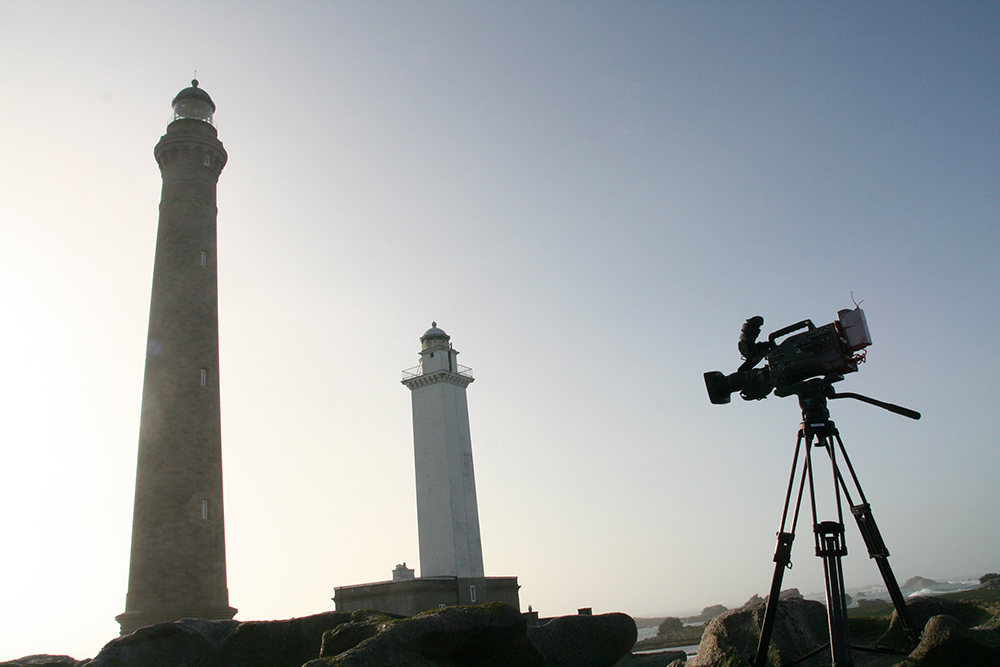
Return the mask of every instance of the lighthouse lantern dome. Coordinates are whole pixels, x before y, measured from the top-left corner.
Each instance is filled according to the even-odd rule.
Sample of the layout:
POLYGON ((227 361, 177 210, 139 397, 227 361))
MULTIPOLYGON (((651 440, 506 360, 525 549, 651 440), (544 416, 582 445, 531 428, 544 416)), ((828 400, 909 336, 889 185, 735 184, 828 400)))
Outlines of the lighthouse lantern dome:
POLYGON ((172 120, 185 119, 195 119, 214 125, 213 116, 216 106, 207 92, 198 87, 199 83, 197 79, 193 79, 191 87, 185 88, 176 95, 172 102, 174 114, 172 120))

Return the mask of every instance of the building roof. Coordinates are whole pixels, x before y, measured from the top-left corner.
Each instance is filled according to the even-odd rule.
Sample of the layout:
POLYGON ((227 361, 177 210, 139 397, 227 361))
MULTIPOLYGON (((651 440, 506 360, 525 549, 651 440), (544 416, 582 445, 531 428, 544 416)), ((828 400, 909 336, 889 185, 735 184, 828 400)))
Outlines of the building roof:
POLYGON ((172 106, 176 106, 181 99, 195 99, 208 103, 214 114, 216 107, 208 93, 198 87, 199 83, 197 79, 192 79, 192 86, 184 89, 176 95, 172 102, 172 106))
POLYGON ((438 327, 436 322, 432 322, 431 328, 426 331, 421 338, 421 340, 432 338, 443 338, 448 339, 451 337, 438 327))

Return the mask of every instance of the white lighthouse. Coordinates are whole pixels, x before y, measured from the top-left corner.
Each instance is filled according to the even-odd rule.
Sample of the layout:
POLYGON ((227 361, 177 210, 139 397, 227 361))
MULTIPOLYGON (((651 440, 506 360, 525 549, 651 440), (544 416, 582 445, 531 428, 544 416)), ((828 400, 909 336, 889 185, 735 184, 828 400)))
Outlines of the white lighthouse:
POLYGON ((421 336, 420 366, 404 372, 403 384, 411 390, 416 482, 420 569, 421 577, 447 576, 472 580, 484 578, 484 572, 466 388, 474 380, 471 369, 457 364, 457 351, 451 346, 450 337, 435 324, 421 336))
POLYGON ((334 599, 337 611, 351 612, 363 609, 377 609, 395 614, 410 615, 451 605, 480 605, 490 602, 503 602, 519 609, 519 583, 515 576, 485 577, 484 571, 466 389, 473 381, 472 369, 457 364, 457 351, 452 348, 448 334, 434 324, 421 336, 420 365, 403 371, 402 383, 411 390, 419 548, 420 578, 402 562, 393 570, 392 580, 336 587, 334 599))

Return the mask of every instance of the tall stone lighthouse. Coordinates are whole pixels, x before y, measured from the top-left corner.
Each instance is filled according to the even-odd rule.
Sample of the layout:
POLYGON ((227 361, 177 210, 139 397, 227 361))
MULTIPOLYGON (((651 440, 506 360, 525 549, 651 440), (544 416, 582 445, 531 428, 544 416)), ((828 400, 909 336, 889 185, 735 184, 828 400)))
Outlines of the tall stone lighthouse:
POLYGON ((420 366, 402 380, 411 391, 421 577, 450 576, 473 581, 484 577, 484 571, 466 389, 473 379, 471 370, 456 363, 458 353, 452 346, 448 335, 435 324, 421 336, 420 366))
POLYGON ((224 527, 219 373, 216 206, 216 186, 228 158, 212 120, 216 105, 196 80, 173 99, 173 118, 154 150, 162 178, 143 388, 128 589, 125 611, 117 617, 123 635, 150 624, 184 618, 231 619, 237 611, 228 604, 224 527))

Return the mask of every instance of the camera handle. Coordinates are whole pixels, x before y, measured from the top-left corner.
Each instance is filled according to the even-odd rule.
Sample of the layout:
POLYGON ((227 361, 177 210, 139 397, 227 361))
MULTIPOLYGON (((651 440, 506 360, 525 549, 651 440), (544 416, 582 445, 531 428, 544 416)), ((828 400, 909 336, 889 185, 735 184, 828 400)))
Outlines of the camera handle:
POLYGON ((922 417, 919 412, 900 406, 882 401, 858 394, 849 392, 836 393, 828 397, 833 399, 842 398, 852 398, 884 409, 889 411, 918 421, 922 417))
MULTIPOLYGON (((821 379, 811 379, 806 381, 775 389, 774 394, 779 397, 786 397, 794 394, 800 396, 800 405, 805 416, 806 407, 801 405, 804 396, 813 394, 818 390, 822 391, 821 397, 824 402, 828 399, 851 398, 915 420, 921 419, 921 413, 907 408, 855 393, 849 392, 837 393, 832 384, 845 378, 841 375, 830 375, 821 379)), ((815 401, 816 397, 812 397, 808 400, 815 401)))
POLYGON ((835 394, 831 384, 835 378, 809 380, 789 388, 785 395, 798 394, 803 420, 799 427, 774 558, 775 568, 753 667, 765 667, 776 616, 784 570, 791 565, 791 550, 804 492, 808 481, 814 531, 815 554, 823 558, 830 640, 828 644, 788 664, 793 664, 812 656, 830 646, 833 667, 853 667, 841 559, 847 552, 844 536, 844 526, 841 495, 846 500, 857 523, 871 558, 875 559, 905 633, 915 646, 919 637, 888 561, 888 552, 838 430, 830 418, 827 398, 855 398, 916 419, 920 413, 855 394, 835 394), (831 463, 836 497, 837 521, 818 521, 813 475, 813 447, 825 448, 831 463), (855 505, 837 460, 838 450, 843 457, 861 503, 855 505), (799 480, 790 526, 787 519, 797 476, 799 480), (798 472, 800 455, 804 452, 800 477, 798 472))

